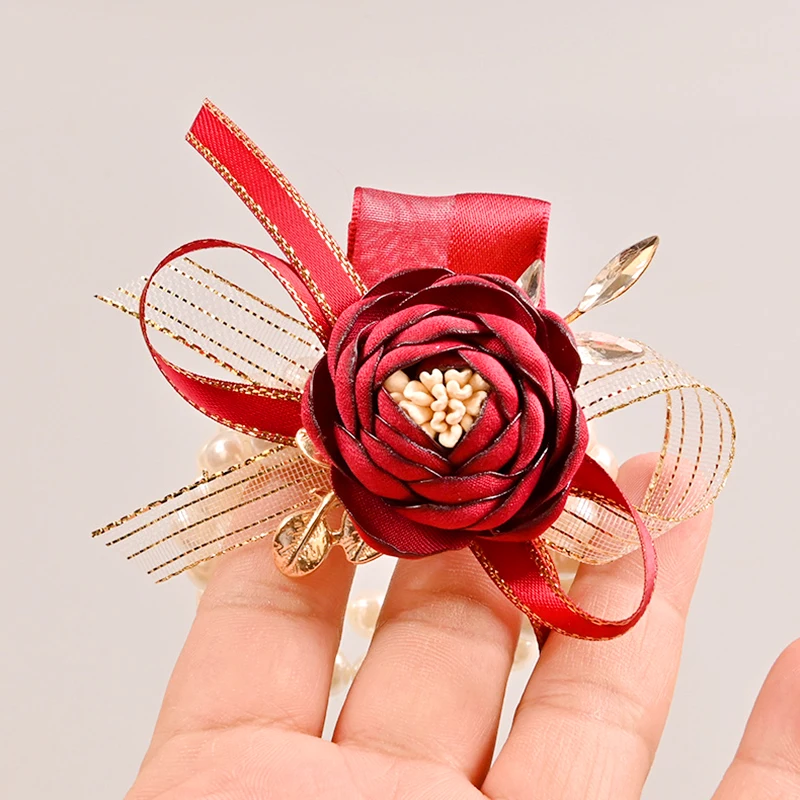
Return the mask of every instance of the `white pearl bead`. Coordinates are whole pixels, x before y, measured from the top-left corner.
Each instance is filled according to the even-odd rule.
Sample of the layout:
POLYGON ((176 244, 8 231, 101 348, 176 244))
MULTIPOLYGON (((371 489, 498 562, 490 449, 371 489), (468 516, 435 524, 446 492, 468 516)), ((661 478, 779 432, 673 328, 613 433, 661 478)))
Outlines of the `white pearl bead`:
POLYGON ((347 618, 350 624, 357 633, 366 638, 371 638, 375 630, 383 601, 383 595, 364 595, 350 602, 347 611, 347 618))
POLYGON ((513 662, 513 669, 519 669, 528 665, 532 660, 538 650, 535 634, 529 620, 525 618, 521 627, 520 635, 515 652, 513 662))
POLYGON ((199 564, 187 571, 187 574, 192 583, 201 591, 205 589, 210 578, 217 565, 216 559, 210 559, 199 564))
POLYGON ((351 664, 340 651, 336 654, 331 684, 330 694, 337 694, 344 690, 349 684, 353 676, 353 668, 351 664))
POLYGON ((612 450, 601 444, 596 444, 588 454, 601 466, 615 481, 619 472, 619 464, 612 450))
POLYGON ((231 430, 225 430, 220 432, 207 442, 200 452, 198 459, 201 470, 210 473, 219 472, 243 461, 251 454, 250 450, 236 433, 231 430))
POLYGON ((237 433, 238 437, 243 443, 244 448, 249 457, 259 454, 265 450, 274 447, 274 443, 267 440, 260 439, 243 433, 237 433))

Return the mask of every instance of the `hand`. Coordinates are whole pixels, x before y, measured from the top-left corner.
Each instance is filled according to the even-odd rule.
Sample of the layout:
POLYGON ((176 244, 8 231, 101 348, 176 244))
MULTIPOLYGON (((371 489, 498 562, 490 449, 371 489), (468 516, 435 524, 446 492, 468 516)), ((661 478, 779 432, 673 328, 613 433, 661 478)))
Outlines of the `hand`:
MULTIPOLYGON (((491 764, 505 687, 519 631, 520 616, 466 551, 398 563, 370 649, 345 702, 331 743, 321 739, 331 679, 353 569, 337 550, 316 573, 296 581, 283 577, 273 565, 268 542, 255 544, 223 557, 201 601, 195 622, 170 682, 149 751, 127 800, 481 800, 625 800, 639 798, 663 729, 674 688, 686 616, 710 526, 710 512, 682 524, 658 542, 660 573, 656 593, 645 617, 631 632, 612 642, 585 642, 551 634, 522 698, 508 741, 491 764)), ((800 642, 783 653, 764 684, 737 755, 713 800, 770 800, 800 798, 800 642)), ((641 568, 635 554, 610 565, 580 571, 571 592, 577 601, 606 616, 634 608, 641 590, 641 568)), ((623 466, 619 482, 634 496, 650 475, 633 463, 623 466)))

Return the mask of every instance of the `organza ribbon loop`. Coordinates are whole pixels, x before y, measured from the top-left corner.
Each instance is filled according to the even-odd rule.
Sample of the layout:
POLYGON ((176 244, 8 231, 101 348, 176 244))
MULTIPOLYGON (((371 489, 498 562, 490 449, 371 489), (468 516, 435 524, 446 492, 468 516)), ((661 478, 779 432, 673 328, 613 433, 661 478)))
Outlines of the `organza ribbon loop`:
POLYGON ((297 448, 274 443, 262 452, 226 470, 202 478, 94 532, 94 536, 108 546, 118 547, 128 558, 141 566, 158 582, 162 582, 219 555, 270 535, 288 514, 314 510, 330 488, 329 470, 307 460, 297 448))
MULTIPOLYGON (((162 260, 144 284, 139 299, 138 317, 142 334, 149 350, 159 369, 176 391, 190 404, 211 418, 227 426, 256 437, 289 444, 301 426, 299 409, 301 396, 288 379, 283 379, 287 386, 279 388, 254 379, 222 358, 212 359, 222 366, 230 368, 247 381, 242 383, 211 378, 183 369, 160 354, 150 337, 152 310, 162 310, 161 305, 151 300, 150 293, 153 289, 161 296, 175 297, 200 314, 208 310, 158 280, 161 273, 183 276, 184 272, 174 263, 200 250, 232 248, 249 254, 278 279, 301 310, 307 306, 309 295, 280 259, 247 246, 221 240, 199 240, 180 247, 162 260)), ((267 375, 270 371, 259 364, 246 358, 184 320, 185 310, 180 318, 166 313, 167 317, 196 337, 211 341, 267 375)), ((256 340, 223 318, 208 312, 208 319, 216 320, 229 331, 237 331, 246 338, 256 340)), ((193 348, 207 355, 206 349, 195 341, 193 348)), ((310 341, 307 346, 313 351, 316 347, 310 341)), ((311 364, 304 368, 310 372, 311 364)), ((315 353, 314 362, 320 356, 315 353)), ((315 333, 320 329, 311 327, 315 333)))
MULTIPOLYGON (((735 449, 735 426, 730 408, 719 395, 646 345, 636 342, 638 354, 623 354, 599 364, 585 364, 575 394, 589 420, 619 413, 640 403, 663 403, 664 412, 663 436, 660 446, 654 441, 651 476, 642 500, 635 506, 654 539, 709 507, 721 492, 731 468, 735 449)), ((613 561, 634 550, 639 542, 637 527, 632 519, 620 514, 616 505, 575 485, 564 512, 542 538, 547 545, 582 563, 601 564, 613 561)))

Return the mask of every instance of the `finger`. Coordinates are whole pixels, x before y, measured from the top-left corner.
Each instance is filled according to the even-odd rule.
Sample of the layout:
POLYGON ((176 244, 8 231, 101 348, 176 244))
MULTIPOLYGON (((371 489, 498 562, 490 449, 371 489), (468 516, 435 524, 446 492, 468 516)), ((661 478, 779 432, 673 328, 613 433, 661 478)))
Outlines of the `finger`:
POLYGON ((370 648, 346 700, 333 739, 344 746, 362 747, 413 760, 422 760, 454 767, 474 782, 481 781, 491 760, 506 683, 518 637, 521 615, 499 592, 470 552, 465 550, 397 564, 370 648))
POLYGON ((320 735, 323 727, 331 680, 353 569, 336 547, 317 572, 296 579, 283 576, 272 561, 271 542, 265 540, 222 556, 199 605, 197 615, 169 683, 151 747, 151 752, 166 740, 179 734, 203 732, 243 724, 280 727, 320 735))
POLYGON ((781 654, 769 674, 756 702, 738 751, 713 800, 775 800, 800 797, 800 639, 781 654))
MULTIPOLYGON (((510 734, 483 787, 489 797, 559 800, 563 798, 590 797, 594 800, 639 798, 665 723, 677 674, 686 617, 712 518, 707 511, 675 528, 658 542, 659 576, 655 592, 645 616, 630 632, 613 641, 587 642, 554 634, 549 637, 520 703, 510 734)), ((580 569, 571 594, 579 604, 604 618, 622 617, 638 604, 642 589, 642 567, 637 553, 605 566, 580 569)), ((633 500, 642 496, 652 471, 652 458, 642 456, 623 466, 618 483, 633 500)))

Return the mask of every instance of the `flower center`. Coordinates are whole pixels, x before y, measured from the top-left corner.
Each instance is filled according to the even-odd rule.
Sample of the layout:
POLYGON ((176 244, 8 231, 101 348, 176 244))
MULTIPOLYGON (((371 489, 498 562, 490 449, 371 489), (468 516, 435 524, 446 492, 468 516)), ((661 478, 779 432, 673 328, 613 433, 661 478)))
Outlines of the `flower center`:
POLYGON ((460 370, 456 369, 421 371, 417 380, 413 380, 402 370, 396 371, 385 380, 384 387, 390 393, 393 400, 432 438, 448 449, 454 447, 465 433, 472 427, 482 411, 490 386, 477 372, 467 368, 460 370))

